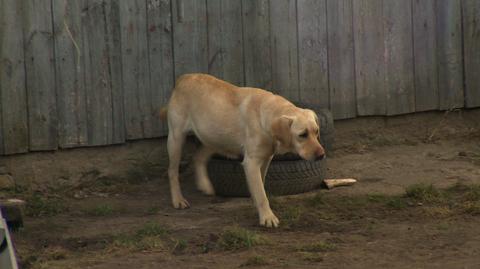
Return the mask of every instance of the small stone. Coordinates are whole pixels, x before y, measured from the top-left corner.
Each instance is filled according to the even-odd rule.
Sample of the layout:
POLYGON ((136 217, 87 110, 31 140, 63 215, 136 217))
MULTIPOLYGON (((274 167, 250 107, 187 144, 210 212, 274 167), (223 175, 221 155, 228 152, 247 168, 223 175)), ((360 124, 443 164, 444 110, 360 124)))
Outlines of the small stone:
POLYGON ((4 175, 0 175, 0 190, 7 189, 11 189, 15 187, 15 183, 14 180, 11 175, 5 174, 4 175))
POLYGON ((79 190, 80 191, 76 191, 73 196, 74 196, 75 199, 81 199, 86 198, 86 195, 83 191, 79 190))

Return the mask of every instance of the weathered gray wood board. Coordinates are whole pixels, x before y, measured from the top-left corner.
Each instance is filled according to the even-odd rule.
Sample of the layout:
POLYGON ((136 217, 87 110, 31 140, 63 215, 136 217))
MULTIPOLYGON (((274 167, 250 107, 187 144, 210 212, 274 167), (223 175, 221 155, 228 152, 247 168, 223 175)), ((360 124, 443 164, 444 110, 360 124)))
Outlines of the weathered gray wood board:
POLYGON ((113 130, 112 141, 114 143, 121 143, 125 141, 126 137, 124 106, 124 101, 122 77, 122 60, 121 39, 120 12, 119 1, 113 0, 106 0, 104 6, 105 10, 106 32, 106 39, 109 58, 110 78, 111 87, 112 119, 112 126, 113 130))
POLYGON ((328 64, 329 86, 330 93, 329 97, 330 103, 330 108, 335 118, 340 119, 356 117, 355 75, 354 60, 353 27, 352 21, 353 15, 352 0, 327 0, 328 36, 328 64))
POLYGON ((160 110, 167 102, 174 85, 174 77, 173 56, 172 41, 171 8, 170 1, 147 0, 148 34, 148 39, 150 78, 151 105, 152 111, 153 136, 158 136, 167 134, 167 123, 159 119, 158 114, 160 110))
POLYGON ((237 0, 207 0, 208 27, 208 73, 212 74, 236 85, 243 86, 245 81, 244 72, 243 49, 242 14, 242 2, 237 0))
POLYGON ((436 30, 435 0, 414 0, 412 3, 413 33, 414 55, 415 89, 415 111, 424 111, 437 109, 439 104, 438 89, 438 75, 437 52, 436 30))
POLYGON ((356 95, 357 101, 357 114, 362 116, 367 115, 385 115, 387 110, 386 105, 385 74, 384 50, 385 52, 384 39, 383 16, 383 0, 365 0, 363 1, 353 1, 353 20, 355 44, 356 95))
POLYGON ((2 112, 3 149, 4 153, 9 154, 25 152, 28 150, 28 131, 27 108, 27 101, 25 83, 24 49, 23 37, 22 2, 14 0, 0 0, 0 87, 1 114, 2 112))
POLYGON ((480 2, 476 0, 294 0, 83 0, 32 0, 28 1, 0 0, 0 155, 60 148, 115 144, 130 140, 164 136, 167 132, 167 124, 159 119, 158 112, 167 102, 176 79, 184 73, 199 72, 212 74, 235 84, 263 88, 280 94, 291 100, 312 103, 331 109, 336 120, 368 115, 391 115, 430 110, 480 106, 480 2))
MULTIPOLYGON (((2 112, 3 110, 1 90, 0 91, 0 155, 1 155, 5 154, 4 149, 4 144, 3 133, 4 129, 3 128, 3 117, 2 112)), ((1 41, 1 37, 0 40, 1 41)), ((0 43, 1 45, 1 42, 0 43)))
POLYGON ((265 89, 272 89, 272 67, 270 45, 270 19, 269 0, 242 0, 243 22, 244 48, 245 82, 246 86, 255 87, 259 87, 265 89))
POLYGON ((463 107, 464 103, 463 80, 462 48, 461 25, 461 0, 437 0, 436 5, 437 40, 438 56, 439 105, 439 109, 450 109, 463 107))
POLYGON ((85 58, 85 83, 87 114, 87 123, 88 145, 99 145, 112 144, 113 140, 112 103, 111 83, 107 42, 106 24, 104 8, 102 0, 87 0, 83 9, 84 13, 82 17, 83 47, 83 54, 85 58))
POLYGON ((294 101, 298 101, 299 97, 298 56, 296 0, 277 0, 274 2, 270 3, 270 21, 272 61, 272 80, 273 84, 272 88, 273 92, 278 93, 290 100, 294 101))
POLYGON ((462 3, 463 9, 464 51, 465 85, 465 103, 466 107, 476 107, 480 106, 480 1, 476 0, 464 0, 462 3))
POLYGON ((327 40, 327 10, 325 0, 315 1, 317 0, 298 0, 297 6, 298 20, 298 70, 299 82, 298 93, 300 101, 318 104, 325 108, 329 107, 328 67, 327 40))
POLYGON ((71 1, 53 0, 52 4, 53 10, 53 19, 55 51, 56 84, 57 100, 58 128, 59 146, 63 148, 73 147, 88 144, 86 106, 84 76, 85 77, 83 47, 83 39, 81 25, 81 18, 83 5, 83 1, 71 1))
POLYGON ((190 73, 208 73, 207 30, 207 21, 206 2, 194 0, 172 0, 172 18, 174 30, 173 32, 174 48, 174 54, 175 76, 177 78, 183 74, 190 73))
POLYGON ((383 6, 385 51, 384 55, 386 67, 385 85, 387 94, 387 115, 394 115, 415 112, 415 99, 413 53, 413 49, 411 1, 384 0, 383 6))
POLYGON ((121 33, 122 59, 122 70, 125 117, 125 125, 127 133, 127 139, 135 139, 153 137, 153 132, 150 84, 149 81, 149 67, 147 29, 146 2, 143 0, 124 1, 120 7, 121 33))
POLYGON ((52 19, 51 0, 34 0, 30 1, 24 1, 24 11, 23 15, 24 25, 25 56, 26 83, 28 102, 28 112, 29 150, 51 150, 56 149, 58 144, 57 137, 57 127, 58 123, 56 105, 55 78, 53 35, 52 19))

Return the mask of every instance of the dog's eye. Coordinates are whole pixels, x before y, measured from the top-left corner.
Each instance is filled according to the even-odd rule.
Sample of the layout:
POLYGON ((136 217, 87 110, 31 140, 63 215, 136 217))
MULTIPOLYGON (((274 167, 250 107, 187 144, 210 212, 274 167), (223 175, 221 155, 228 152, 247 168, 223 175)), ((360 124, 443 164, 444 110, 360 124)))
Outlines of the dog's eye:
POLYGON ((303 138, 307 138, 308 137, 308 133, 305 131, 306 132, 301 132, 303 133, 299 134, 299 137, 303 138))

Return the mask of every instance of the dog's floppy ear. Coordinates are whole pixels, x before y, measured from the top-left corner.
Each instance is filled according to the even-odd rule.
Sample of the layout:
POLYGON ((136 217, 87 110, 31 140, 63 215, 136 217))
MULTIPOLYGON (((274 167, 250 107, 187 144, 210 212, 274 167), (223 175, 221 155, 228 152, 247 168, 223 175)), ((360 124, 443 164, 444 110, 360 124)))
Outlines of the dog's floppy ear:
POLYGON ((294 118, 294 117, 284 115, 274 120, 271 127, 271 132, 274 139, 280 141, 281 144, 286 147, 290 146, 290 145, 292 141, 292 137, 290 129, 292 125, 294 118))
POLYGON ((312 115, 313 115, 314 118, 316 122, 318 127, 320 127, 320 123, 319 119, 317 115, 317 113, 310 109, 305 109, 312 115))

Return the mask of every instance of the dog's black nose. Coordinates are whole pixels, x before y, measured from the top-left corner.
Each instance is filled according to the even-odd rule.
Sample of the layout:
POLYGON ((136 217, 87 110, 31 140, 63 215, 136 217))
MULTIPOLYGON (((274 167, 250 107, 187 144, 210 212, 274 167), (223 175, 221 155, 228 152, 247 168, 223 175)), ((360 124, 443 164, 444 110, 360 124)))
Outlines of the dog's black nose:
POLYGON ((323 155, 317 155, 316 158, 317 162, 319 160, 321 160, 325 158, 325 154, 321 154, 323 155))

